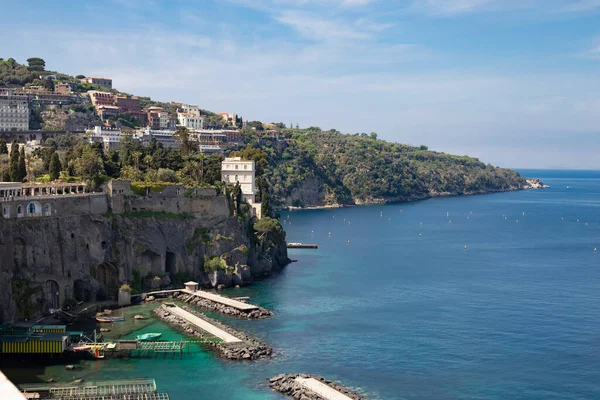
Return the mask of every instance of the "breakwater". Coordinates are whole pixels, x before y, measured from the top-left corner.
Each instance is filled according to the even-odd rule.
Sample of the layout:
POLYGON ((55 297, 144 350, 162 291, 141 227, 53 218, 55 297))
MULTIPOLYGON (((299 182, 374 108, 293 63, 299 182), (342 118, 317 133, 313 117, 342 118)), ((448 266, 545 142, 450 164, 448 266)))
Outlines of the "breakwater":
POLYGON ((179 300, 197 307, 206 309, 226 315, 240 318, 257 319, 267 318, 273 315, 273 313, 265 308, 259 307, 249 310, 244 310, 210 300, 205 298, 199 297, 188 293, 182 292, 174 297, 179 300))
POLYGON ((340 385, 334 382, 317 375, 301 374, 280 374, 269 379, 268 385, 274 390, 299 400, 328 400, 328 397, 321 395, 310 389, 302 381, 314 379, 339 393, 338 398, 346 398, 354 400, 366 400, 366 398, 352 392, 340 385))
MULTIPOLYGON (((206 345, 215 349, 221 357, 233 360, 255 360, 269 358, 272 354, 272 349, 244 333, 235 330, 217 321, 210 318, 203 314, 184 306, 181 309, 194 316, 240 340, 237 341, 233 340, 216 343, 207 343, 206 345)), ((186 318, 169 310, 169 307, 159 307, 153 311, 158 318, 175 328, 191 336, 201 338, 206 338, 215 336, 191 322, 192 318, 186 318)))

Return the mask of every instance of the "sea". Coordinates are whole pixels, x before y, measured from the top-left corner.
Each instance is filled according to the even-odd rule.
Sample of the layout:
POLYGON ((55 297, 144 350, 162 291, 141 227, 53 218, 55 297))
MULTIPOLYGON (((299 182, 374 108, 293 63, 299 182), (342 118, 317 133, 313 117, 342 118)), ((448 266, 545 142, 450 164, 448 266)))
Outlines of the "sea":
MULTIPOLYGON (((3 371, 17 382, 122 379, 145 377, 156 379, 159 392, 168 392, 171 399, 219 399, 260 400, 285 398, 267 387, 267 379, 277 374, 301 372, 321 375, 373 399, 600 399, 600 171, 520 170, 525 177, 538 177, 552 188, 485 195, 437 198, 415 202, 330 209, 281 212, 281 219, 289 242, 318 243, 318 249, 290 250, 289 257, 296 261, 277 273, 250 286, 224 291, 229 296, 249 296, 251 301, 276 312, 274 318, 247 321, 220 317, 226 322, 253 335, 273 347, 275 354, 271 361, 241 362, 225 361, 206 349, 193 344, 191 354, 176 358, 82 361, 76 371, 66 371, 63 364, 3 365, 3 371)), ((123 326, 127 338, 145 332, 161 332, 166 340, 184 339, 183 335, 155 320, 135 321, 129 317, 123 326)), ((131 314, 151 312, 143 308, 127 310, 131 314)))

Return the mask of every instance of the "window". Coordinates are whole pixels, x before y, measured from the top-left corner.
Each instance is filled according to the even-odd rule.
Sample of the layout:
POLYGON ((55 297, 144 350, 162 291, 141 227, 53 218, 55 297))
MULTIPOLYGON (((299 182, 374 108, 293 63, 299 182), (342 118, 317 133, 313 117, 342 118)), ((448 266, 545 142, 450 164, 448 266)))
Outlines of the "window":
POLYGON ((237 165, 235 165, 235 169, 237 170, 239 166, 237 165))
POLYGON ((248 169, 247 168, 247 165, 244 165, 244 170, 248 169))
POLYGON ((238 175, 235 175, 235 182, 238 182, 238 175))
POLYGON ((46 204, 44 207, 44 215, 49 216, 51 215, 51 208, 49 204, 46 204))
POLYGON ((29 214, 34 214, 36 210, 35 209, 35 205, 32 203, 31 202, 28 206, 28 210, 29 214))
POLYGON ((23 214, 23 208, 20 204, 17 208, 17 216, 22 216, 23 214))

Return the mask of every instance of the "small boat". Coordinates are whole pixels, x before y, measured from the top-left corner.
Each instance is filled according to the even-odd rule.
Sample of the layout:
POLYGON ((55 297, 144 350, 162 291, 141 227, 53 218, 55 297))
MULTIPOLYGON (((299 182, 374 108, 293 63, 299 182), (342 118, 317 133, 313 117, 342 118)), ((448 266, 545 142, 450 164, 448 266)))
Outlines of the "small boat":
POLYGON ((163 335, 160 333, 144 333, 146 334, 137 335, 136 338, 139 341, 143 341, 145 342, 150 341, 154 341, 160 338, 163 335))
POLYGON ((136 315, 135 314, 134 319, 139 320, 143 320, 147 318, 142 315, 138 315, 140 314, 136 315))
POLYGON ((100 323, 104 323, 121 322, 125 320, 125 318, 123 317, 97 317, 96 320, 100 323))

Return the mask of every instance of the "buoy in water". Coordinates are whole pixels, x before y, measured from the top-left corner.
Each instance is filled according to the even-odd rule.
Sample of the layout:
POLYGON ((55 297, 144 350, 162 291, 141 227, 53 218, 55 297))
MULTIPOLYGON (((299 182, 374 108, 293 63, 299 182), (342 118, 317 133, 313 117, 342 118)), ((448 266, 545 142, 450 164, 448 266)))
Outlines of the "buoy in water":
POLYGON ((347 244, 350 245, 350 240, 348 240, 347 244))
POLYGON ((419 232, 419 236, 422 236, 421 232, 420 234, 419 232))
POLYGON ((464 247, 465 251, 467 248, 466 244, 464 247))
POLYGON ((597 252, 597 248, 595 246, 594 251, 595 252, 597 252))
POLYGON ((330 233, 329 231, 328 236, 331 236, 331 232, 330 233))
POLYGON ((423 224, 421 221, 420 223, 421 227, 423 224))
POLYGON ((525 213, 525 212, 523 212, 522 214, 524 217, 525 213))
POLYGON ((516 224, 517 223, 520 221, 516 220, 516 224))
POLYGON ((314 231, 311 231, 311 234, 314 235, 314 231))

